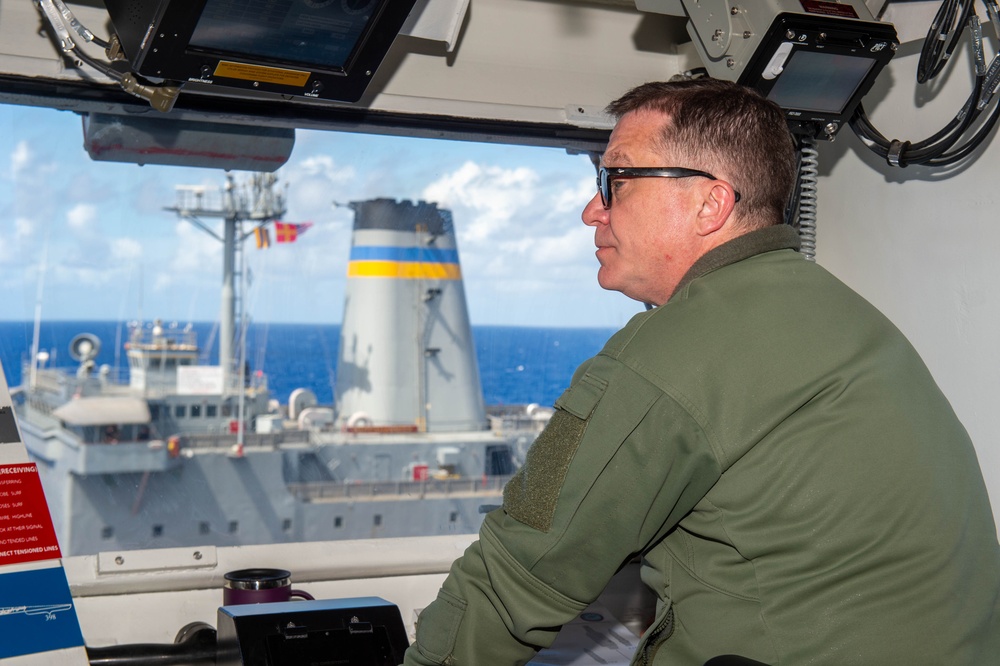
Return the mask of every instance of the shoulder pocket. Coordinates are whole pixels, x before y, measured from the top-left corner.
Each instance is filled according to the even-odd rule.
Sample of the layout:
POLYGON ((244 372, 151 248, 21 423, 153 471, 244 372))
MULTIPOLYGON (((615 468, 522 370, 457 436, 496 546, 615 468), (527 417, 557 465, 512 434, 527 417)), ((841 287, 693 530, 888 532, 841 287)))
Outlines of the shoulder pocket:
POLYGON ((578 382, 567 389, 556 401, 555 407, 566 411, 583 420, 589 419, 597 405, 600 401, 608 385, 606 380, 587 373, 578 382))

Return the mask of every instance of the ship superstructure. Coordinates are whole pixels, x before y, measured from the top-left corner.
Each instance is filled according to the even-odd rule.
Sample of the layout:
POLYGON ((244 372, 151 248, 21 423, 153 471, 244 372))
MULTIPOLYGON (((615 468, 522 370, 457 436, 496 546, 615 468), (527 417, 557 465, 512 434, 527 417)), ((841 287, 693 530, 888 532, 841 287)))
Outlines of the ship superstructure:
POLYGON ((265 375, 246 372, 245 315, 238 316, 241 241, 283 213, 281 205, 256 213, 240 201, 258 201, 275 186, 273 176, 256 175, 253 196, 241 200, 231 181, 220 209, 181 203, 171 209, 190 219, 222 211, 224 253, 219 365, 207 365, 193 331, 156 322, 132 328, 125 346, 129 366, 128 381, 116 381, 110 369, 93 367, 99 340, 85 333, 74 340, 72 354, 80 366, 67 370, 46 368, 37 357, 23 375, 32 379, 14 393, 25 445, 38 466, 64 555, 133 548, 248 544, 476 532, 486 510, 500 504, 503 487, 545 419, 525 419, 516 430, 486 416, 466 306, 451 214, 429 203, 381 199, 351 203, 355 216, 334 405, 319 405, 306 387, 293 392, 286 406, 271 402, 265 375))

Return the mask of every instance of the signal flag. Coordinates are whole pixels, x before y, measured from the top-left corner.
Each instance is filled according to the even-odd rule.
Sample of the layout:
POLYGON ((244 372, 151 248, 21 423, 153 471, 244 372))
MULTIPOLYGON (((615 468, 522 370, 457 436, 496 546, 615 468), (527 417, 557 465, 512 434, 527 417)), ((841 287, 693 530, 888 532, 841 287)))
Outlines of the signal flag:
POLYGON ((301 223, 288 223, 275 221, 275 225, 276 239, 278 243, 288 243, 295 242, 299 236, 311 227, 313 223, 309 222, 301 223))
POLYGON ((263 226, 259 226, 254 229, 257 249, 268 248, 270 244, 270 239, 268 229, 263 226))

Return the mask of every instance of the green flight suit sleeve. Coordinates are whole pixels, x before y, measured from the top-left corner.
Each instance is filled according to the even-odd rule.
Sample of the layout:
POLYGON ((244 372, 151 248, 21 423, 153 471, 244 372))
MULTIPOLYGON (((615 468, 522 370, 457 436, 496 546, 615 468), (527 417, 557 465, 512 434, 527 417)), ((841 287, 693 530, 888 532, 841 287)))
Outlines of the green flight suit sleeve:
POLYGON ((486 516, 478 539, 453 566, 436 600, 423 610, 417 624, 416 642, 406 653, 404 665, 502 666, 528 663, 538 649, 549 646, 562 626, 595 600, 618 569, 636 554, 645 550, 679 522, 717 480, 721 471, 704 430, 679 396, 671 396, 618 361, 599 355, 585 366, 557 402, 555 415, 529 451, 526 462, 504 490, 504 506, 486 516))

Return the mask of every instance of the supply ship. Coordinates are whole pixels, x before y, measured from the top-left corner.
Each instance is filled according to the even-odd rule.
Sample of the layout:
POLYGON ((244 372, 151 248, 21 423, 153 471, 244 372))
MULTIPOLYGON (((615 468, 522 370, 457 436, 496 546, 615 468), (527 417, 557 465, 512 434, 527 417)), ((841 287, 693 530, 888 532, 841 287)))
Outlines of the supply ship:
POLYGON ((476 532, 487 510, 502 503, 502 489, 549 415, 546 409, 514 409, 490 416, 484 406, 451 213, 431 203, 378 199, 349 203, 355 214, 333 405, 319 405, 311 389, 296 389, 282 406, 271 399, 266 377, 248 368, 244 343, 247 318, 241 307, 242 244, 279 219, 286 209, 271 174, 257 174, 242 188, 231 178, 215 203, 202 188, 179 188, 174 213, 204 228, 203 217, 222 217, 224 243, 218 365, 206 365, 194 332, 155 322, 133 325, 125 345, 128 379, 118 382, 110 367, 94 367, 100 340, 84 331, 69 346, 77 368, 46 368, 46 354, 35 349, 12 396, 24 443, 38 468, 64 556, 125 549, 211 545, 222 546, 476 532))

